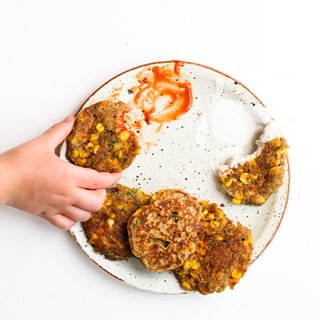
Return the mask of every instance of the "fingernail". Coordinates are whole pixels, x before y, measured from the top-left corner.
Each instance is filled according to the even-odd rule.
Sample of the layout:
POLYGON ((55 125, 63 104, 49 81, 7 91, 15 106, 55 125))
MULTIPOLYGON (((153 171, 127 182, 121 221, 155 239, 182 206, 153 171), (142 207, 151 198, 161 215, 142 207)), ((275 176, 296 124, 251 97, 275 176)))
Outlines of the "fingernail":
POLYGON ((63 121, 64 122, 69 122, 75 117, 72 115, 70 115, 66 117, 63 121))

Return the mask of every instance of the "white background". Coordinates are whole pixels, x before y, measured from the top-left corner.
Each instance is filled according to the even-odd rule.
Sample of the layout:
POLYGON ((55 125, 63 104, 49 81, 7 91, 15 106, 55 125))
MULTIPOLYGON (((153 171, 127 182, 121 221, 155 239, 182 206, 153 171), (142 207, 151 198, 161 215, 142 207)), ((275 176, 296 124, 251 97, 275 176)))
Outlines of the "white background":
POLYGON ((166 0, 150 1, 57 1, 6 1, 0 0, 0 152, 39 135, 51 125, 76 111, 89 94, 112 76, 134 66, 153 61, 176 59, 198 62, 218 69, 238 79, 258 95, 276 118, 290 145, 291 183, 290 199, 283 222, 273 242, 251 268, 235 290, 207 296, 196 294, 175 296, 155 294, 135 289, 110 277, 93 264, 73 241, 68 233, 61 232, 42 220, 8 207, 0 207, 0 319, 102 319, 123 318, 158 319, 178 317, 185 320, 202 318, 217 319, 256 319, 289 318, 319 319, 319 288, 320 283, 319 252, 319 178, 318 152, 319 142, 319 35, 320 25, 316 1, 172 1, 166 0))

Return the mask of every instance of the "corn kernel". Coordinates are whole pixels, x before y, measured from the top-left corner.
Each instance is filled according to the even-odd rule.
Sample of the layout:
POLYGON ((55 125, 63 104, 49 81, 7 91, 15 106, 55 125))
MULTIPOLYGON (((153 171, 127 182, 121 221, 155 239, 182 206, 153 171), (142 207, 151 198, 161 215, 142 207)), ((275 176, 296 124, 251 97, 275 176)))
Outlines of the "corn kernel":
POLYGON ((140 154, 141 148, 137 148, 136 153, 138 156, 140 154))
POLYGON ((211 228, 218 228, 220 225, 221 224, 217 221, 211 221, 210 224, 211 228))
POLYGON ((194 270, 195 270, 199 269, 200 265, 200 263, 194 260, 189 262, 190 264, 190 268, 194 270))
POLYGON ((95 155, 98 154, 100 147, 100 145, 95 145, 97 146, 94 146, 93 152, 95 155))
POLYGON ((208 219, 211 221, 215 219, 215 215, 212 213, 208 215, 208 219))
POLYGON ((208 201, 206 200, 202 200, 198 203, 202 206, 204 206, 208 205, 208 201))
POLYGON ((184 282, 181 283, 182 287, 186 290, 191 290, 191 288, 190 284, 184 281, 184 282))
POLYGON ((94 134, 90 134, 90 141, 98 140, 99 138, 99 134, 93 133, 94 134))
POLYGON ((278 147, 280 147, 282 143, 280 138, 277 138, 273 140, 275 145, 278 147))
POLYGON ((277 158, 283 158, 286 154, 287 153, 286 149, 279 149, 275 151, 275 154, 277 158))
POLYGON ((112 199, 110 198, 106 198, 104 204, 106 206, 111 206, 112 202, 112 199))
POLYGON ((118 160, 115 158, 113 159, 109 158, 104 159, 106 160, 106 162, 115 167, 119 164, 118 160))
POLYGON ((72 157, 77 158, 79 154, 78 150, 73 150, 72 153, 72 157))
POLYGON ((123 146, 124 145, 120 142, 118 142, 113 145, 113 149, 116 151, 120 150, 123 146))
POLYGON ((232 200, 233 203, 238 205, 241 204, 242 200, 234 197, 232 200))
POLYGON ((104 132, 104 127, 102 123, 97 123, 95 127, 98 132, 100 133, 104 132))
POLYGON ((196 246, 194 242, 191 242, 189 246, 189 251, 190 253, 194 253, 196 250, 196 246))
POLYGON ((110 228, 112 228, 115 222, 113 219, 109 218, 108 220, 107 218, 107 222, 110 228))
POLYGON ((93 146, 94 146, 92 142, 89 142, 86 146, 87 150, 92 151, 93 146))
POLYGON ((120 204, 119 204, 115 207, 119 210, 122 210, 124 207, 124 205, 120 204))
POLYGON ((84 166, 87 161, 84 157, 83 159, 77 159, 77 164, 80 166, 84 166))
POLYGON ((72 136, 68 139, 70 143, 74 145, 78 143, 78 137, 76 136, 72 136))
POLYGON ((255 200, 256 203, 260 205, 264 203, 265 203, 266 199, 264 197, 260 196, 258 196, 255 200))
POLYGON ((208 210, 204 210, 202 212, 201 211, 202 219, 206 219, 205 218, 208 212, 208 210))
POLYGON ((121 149, 118 153, 118 158, 122 159, 121 158, 123 157, 123 153, 121 149))
POLYGON ((275 159, 275 164, 276 166, 280 166, 282 164, 282 160, 281 159, 277 159, 276 161, 275 159))
POLYGON ((224 186, 228 188, 228 187, 232 186, 231 185, 234 181, 234 179, 232 178, 230 178, 226 180, 225 179, 224 186))
POLYGON ((79 120, 80 122, 84 122, 86 120, 86 116, 85 112, 82 112, 78 115, 77 120, 79 120))
POLYGON ((241 191, 236 191, 234 197, 241 200, 243 199, 243 192, 241 191))
POLYGON ((217 211, 218 218, 221 219, 224 217, 224 213, 221 209, 217 208, 216 212, 217 211))
POLYGON ((231 274, 231 277, 235 279, 240 279, 242 276, 242 274, 239 270, 235 269, 234 269, 231 274))
POLYGON ((216 235, 215 240, 219 241, 223 241, 224 239, 224 237, 220 235, 216 235))
POLYGON ((247 173, 243 173, 242 175, 241 173, 240 180, 243 184, 249 184, 251 181, 251 175, 247 173))
POLYGON ((183 266, 183 267, 185 270, 189 270, 190 268, 190 264, 188 260, 183 266))
POLYGON ((119 135, 119 139, 122 141, 126 141, 128 140, 130 136, 130 132, 127 130, 123 130, 125 131, 121 131, 119 135))
POLYGON ((85 158, 89 155, 88 152, 87 152, 84 150, 80 150, 79 153, 79 157, 81 158, 85 158))

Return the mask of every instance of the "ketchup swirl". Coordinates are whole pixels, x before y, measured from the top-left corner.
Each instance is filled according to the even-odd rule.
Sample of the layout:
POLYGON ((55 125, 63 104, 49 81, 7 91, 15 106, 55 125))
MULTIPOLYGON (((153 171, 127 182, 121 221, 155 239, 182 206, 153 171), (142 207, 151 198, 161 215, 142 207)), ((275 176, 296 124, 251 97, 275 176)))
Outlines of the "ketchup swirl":
POLYGON ((139 83, 139 85, 131 89, 133 92, 133 103, 135 107, 140 109, 143 113, 146 123, 150 124, 151 122, 162 123, 176 120, 188 111, 192 105, 192 92, 190 83, 181 79, 181 68, 184 64, 181 62, 175 62, 173 66, 170 64, 159 66, 155 66, 142 70, 136 77, 139 83), (163 106, 159 107, 156 103, 162 97, 163 106))

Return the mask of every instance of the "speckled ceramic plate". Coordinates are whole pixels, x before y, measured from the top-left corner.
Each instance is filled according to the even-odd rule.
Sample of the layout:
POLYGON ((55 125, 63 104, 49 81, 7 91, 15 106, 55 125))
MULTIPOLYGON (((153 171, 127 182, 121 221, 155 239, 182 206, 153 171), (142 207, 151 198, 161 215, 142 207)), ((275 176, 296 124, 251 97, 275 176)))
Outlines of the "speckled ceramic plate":
MULTIPOLYGON (((143 150, 130 167, 125 170, 121 184, 139 188, 150 194, 162 188, 181 188, 200 199, 205 199, 225 205, 224 210, 229 218, 240 222, 252 230, 254 244, 253 261, 260 255, 273 238, 281 222, 286 206, 289 190, 289 169, 287 168, 282 187, 268 199, 266 203, 260 207, 244 205, 233 205, 219 186, 216 176, 217 168, 233 155, 252 153, 256 147, 255 142, 263 128, 272 118, 262 103, 249 89, 233 78, 221 72, 199 64, 185 62, 179 65, 181 77, 191 85, 193 100, 192 107, 177 120, 165 123, 161 126, 156 126, 142 138, 149 141, 143 145, 143 150)), ((139 260, 133 257, 120 261, 112 261, 105 259, 103 255, 95 253, 85 237, 81 224, 77 222, 70 231, 84 252, 99 266, 113 276, 129 284, 142 289, 163 293, 184 293, 172 272, 152 273, 145 270, 139 260)), ((137 67, 124 72, 108 81, 89 97, 82 107, 86 107, 96 102, 110 98, 118 99, 130 105, 133 99, 133 89, 139 85, 137 75, 149 70, 154 66, 175 66, 175 62, 165 61, 137 67)), ((65 144, 61 151, 62 157, 65 152, 65 144)))

